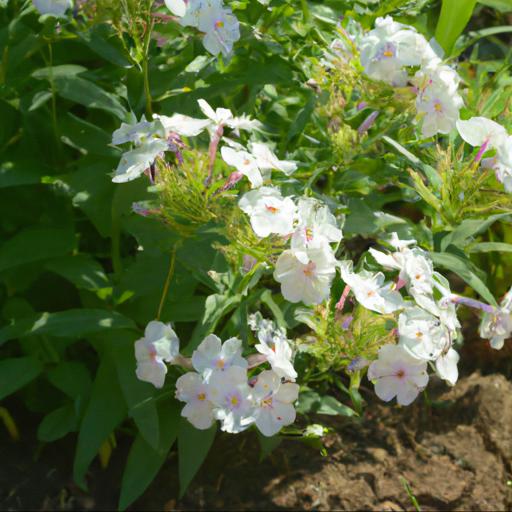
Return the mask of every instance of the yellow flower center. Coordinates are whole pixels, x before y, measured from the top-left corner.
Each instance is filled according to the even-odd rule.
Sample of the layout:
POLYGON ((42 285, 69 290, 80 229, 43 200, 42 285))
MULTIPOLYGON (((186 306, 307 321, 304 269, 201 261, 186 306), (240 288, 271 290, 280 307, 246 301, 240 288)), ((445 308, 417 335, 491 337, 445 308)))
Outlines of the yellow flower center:
POLYGON ((205 401, 206 399, 206 394, 204 393, 200 393, 197 395, 197 399, 201 401, 205 401))
POLYGON ((215 28, 220 29, 218 28, 223 28, 224 26, 224 22, 221 20, 219 20, 215 22, 215 28))
POLYGON ((216 366, 217 368, 222 369, 225 367, 225 363, 224 360, 220 359, 218 361, 217 359, 216 366))
POLYGON ((239 398, 236 396, 232 396, 230 400, 231 405, 235 407, 239 404, 239 398))
POLYGON ((383 56, 389 58, 393 57, 393 52, 389 50, 387 50, 383 52, 383 56))

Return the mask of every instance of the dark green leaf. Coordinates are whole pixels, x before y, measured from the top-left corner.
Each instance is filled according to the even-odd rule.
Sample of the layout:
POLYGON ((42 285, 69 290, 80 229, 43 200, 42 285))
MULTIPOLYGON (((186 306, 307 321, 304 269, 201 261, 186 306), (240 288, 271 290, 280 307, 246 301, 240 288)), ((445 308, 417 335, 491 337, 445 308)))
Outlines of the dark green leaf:
POLYGON ((35 359, 31 357, 23 357, 19 358, 11 358, 0 361, 0 400, 20 389, 38 376, 42 370, 41 364, 35 359))
POLYGON ((111 329, 135 329, 136 327, 132 320, 114 311, 87 309, 76 309, 53 313, 40 313, 31 317, 15 321, 10 325, 0 329, 0 344, 14 338, 35 334, 47 334, 52 336, 77 338, 111 329))
POLYGON ((186 490, 203 463, 214 441, 217 430, 216 423, 206 430, 199 430, 193 427, 185 418, 181 418, 178 440, 178 444, 180 489, 180 496, 183 496, 186 490))
POLYGON ((80 487, 86 488, 85 475, 90 464, 98 452, 101 446, 126 416, 127 410, 117 377, 117 373, 113 363, 108 356, 104 356, 99 366, 93 386, 90 399, 80 426, 73 470, 75 480, 80 487))
POLYGON ((46 415, 38 426, 37 436, 40 441, 51 442, 59 439, 71 432, 76 431, 78 424, 73 404, 68 404, 53 411, 46 415))
POLYGON ((139 433, 131 448, 123 475, 119 505, 119 510, 124 510, 138 498, 146 489, 152 481, 165 461, 170 450, 177 436, 180 419, 181 405, 174 401, 164 402, 159 410, 160 426, 160 438, 158 451, 151 447, 139 433))

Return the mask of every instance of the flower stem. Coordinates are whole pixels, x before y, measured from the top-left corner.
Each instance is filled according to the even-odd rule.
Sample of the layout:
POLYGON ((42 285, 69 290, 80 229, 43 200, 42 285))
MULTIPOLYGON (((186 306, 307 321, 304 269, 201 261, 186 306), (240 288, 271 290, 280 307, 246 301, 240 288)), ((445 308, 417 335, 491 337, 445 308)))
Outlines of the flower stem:
POLYGON ((177 248, 177 244, 175 244, 172 251, 171 255, 170 264, 163 290, 158 309, 157 316, 157 320, 160 320, 164 305, 169 291, 170 283, 174 274, 176 256, 177 248))

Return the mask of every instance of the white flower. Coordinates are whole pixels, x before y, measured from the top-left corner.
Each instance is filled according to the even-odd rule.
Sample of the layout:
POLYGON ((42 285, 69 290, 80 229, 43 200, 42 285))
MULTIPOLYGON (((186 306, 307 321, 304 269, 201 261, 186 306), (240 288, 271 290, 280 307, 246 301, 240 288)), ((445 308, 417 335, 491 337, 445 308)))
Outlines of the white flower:
POLYGON ((405 252, 403 273, 402 277, 407 283, 408 290, 415 299, 417 295, 425 295, 433 293, 433 274, 434 272, 432 262, 427 256, 425 252, 418 248, 414 248, 405 252))
POLYGON ((146 327, 144 337, 135 342, 135 355, 137 363, 136 374, 138 379, 150 383, 159 389, 163 386, 167 369, 165 362, 172 362, 179 352, 179 340, 173 329, 170 326, 158 321, 150 321, 146 327))
POLYGON ((403 70, 403 66, 419 66, 422 62, 427 43, 424 37, 417 33, 414 28, 395 22, 388 16, 384 18, 378 18, 375 22, 375 28, 363 37, 360 43, 361 63, 367 75, 375 79, 381 80, 396 86, 405 86, 407 82, 407 72, 403 70))
POLYGON ((463 105, 463 100, 456 90, 460 79, 457 73, 447 65, 436 65, 424 68, 417 72, 413 80, 418 89, 418 95, 416 101, 416 106, 421 126, 423 137, 431 137, 437 133, 448 134, 454 129, 459 118, 459 112, 463 105))
POLYGON ((227 126, 232 129, 236 134, 240 129, 250 131, 260 128, 261 124, 259 121, 253 120, 246 116, 234 117, 232 113, 229 109, 222 108, 218 108, 215 110, 203 99, 199 99, 198 103, 201 110, 207 118, 211 121, 209 129, 211 133, 215 132, 218 128, 227 126))
POLYGON ((186 402, 186 404, 182 410, 181 415, 189 420, 194 427, 202 430, 207 429, 212 425, 214 420, 213 411, 214 406, 209 398, 209 386, 205 383, 200 375, 194 372, 189 372, 179 377, 176 383, 176 398, 181 401, 186 402))
POLYGON ((67 10, 73 7, 73 0, 33 0, 34 5, 40 14, 44 15, 49 14, 58 17, 64 17, 67 10))
POLYGON ((399 292, 392 289, 393 283, 384 284, 385 278, 384 273, 372 273, 364 270, 358 273, 354 273, 352 269, 353 265, 351 261, 344 261, 340 263, 340 268, 343 281, 351 288, 358 302, 366 308, 384 314, 391 313, 404 307, 404 302, 399 292))
POLYGON ((459 354, 451 347, 436 360, 436 372, 440 378, 446 381, 449 385, 454 386, 458 379, 458 369, 457 365, 460 358, 459 354))
POLYGON ((261 170, 270 170, 274 169, 282 172, 287 175, 291 174, 298 168, 295 162, 283 160, 279 160, 267 144, 256 142, 250 142, 249 147, 250 151, 257 161, 258 165, 261 170))
POLYGON ((290 234, 293 230, 293 224, 295 216, 296 207, 292 199, 288 197, 283 198, 279 189, 275 187, 260 187, 243 195, 239 202, 239 206, 250 218, 251 225, 257 236, 264 238, 272 234, 277 234, 283 236, 290 234))
POLYGON ((227 57, 232 51, 233 45, 240 37, 240 29, 238 20, 232 13, 231 9, 223 7, 221 3, 207 0, 201 7, 198 13, 197 26, 200 31, 205 32, 203 43, 205 49, 214 55, 221 53, 227 57))
POLYGON ((157 137, 165 137, 165 131, 163 126, 159 120, 151 122, 147 121, 144 114, 139 122, 131 123, 122 123, 120 128, 114 131, 112 137, 112 144, 119 145, 129 142, 139 145, 149 139, 157 137))
POLYGON ((260 343, 255 345, 256 350, 266 357, 276 375, 293 381, 298 377, 291 361, 292 357, 292 350, 284 332, 275 328, 273 322, 271 322, 271 327, 267 329, 260 327, 257 334, 260 343))
POLYGON ((175 114, 171 117, 155 114, 153 117, 161 122, 165 130, 167 136, 171 133, 175 133, 181 136, 190 137, 197 136, 210 126, 211 122, 209 119, 197 119, 181 114, 175 114))
POLYGON ((213 372, 226 370, 233 366, 237 366, 243 368, 247 368, 247 362, 242 356, 242 343, 240 339, 236 338, 231 338, 222 343, 220 339, 214 334, 209 334, 192 354, 192 363, 195 369, 207 379, 211 376, 213 372))
POLYGON ((429 378, 427 372, 427 362, 412 357, 402 346, 389 344, 381 347, 378 354, 378 359, 370 364, 368 371, 368 378, 375 382, 375 391, 378 397, 384 401, 388 402, 396 396, 398 405, 408 405, 414 401, 417 396, 427 385, 429 378))
POLYGON ((505 340, 512 335, 512 288, 511 288, 500 303, 500 307, 493 313, 486 313, 483 315, 479 330, 480 337, 490 340, 491 347, 497 350, 499 350, 503 348, 505 340))
POLYGON ((399 343, 415 357, 426 361, 435 360, 439 357, 445 348, 451 345, 449 337, 449 333, 437 318, 426 311, 418 307, 413 307, 405 309, 399 316, 398 323, 399 343))
POLYGON ((168 9, 175 15, 181 17, 185 16, 187 9, 187 4, 188 2, 184 0, 165 0, 165 3, 168 9))
POLYGON ((468 120, 459 120, 457 123, 457 128, 460 135, 463 140, 472 146, 477 147, 485 146, 487 149, 496 148, 502 144, 507 137, 507 133, 504 127, 493 121, 484 117, 473 117, 468 120))
POLYGON ((242 431, 249 427, 254 421, 252 404, 250 399, 251 391, 247 382, 247 371, 239 366, 232 366, 223 371, 216 371, 212 374, 208 384, 210 393, 210 399, 214 405, 214 417, 222 422, 221 430, 231 433, 237 433, 242 431))
POLYGON ((136 148, 123 154, 113 177, 112 181, 116 183, 121 183, 131 181, 142 175, 146 169, 150 167, 157 157, 163 153, 168 149, 168 145, 166 141, 159 139, 149 139, 136 148))
POLYGON ((293 403, 298 399, 299 385, 292 383, 282 383, 280 378, 274 371, 262 371, 258 376, 252 391, 252 396, 256 406, 254 414, 256 426, 264 436, 270 437, 278 433, 283 426, 290 425, 295 421, 296 413, 293 403))
POLYGON ((257 161, 253 155, 244 150, 236 150, 230 147, 225 146, 221 148, 221 156, 226 163, 234 167, 240 172, 248 178, 253 188, 260 187, 263 183, 263 178, 257 161))
POLYGON ((333 279, 335 275, 335 269, 336 261, 332 251, 328 248, 320 248, 307 250, 308 260, 307 264, 300 261, 292 250, 286 250, 279 257, 276 263, 274 274, 274 279, 281 284, 281 291, 285 299, 294 303, 302 301, 305 305, 319 304, 329 297, 331 285, 333 279))
POLYGON ((342 238, 342 232, 337 226, 336 219, 327 206, 316 199, 303 197, 299 199, 297 207, 298 211, 298 224, 291 239, 291 249, 302 263, 307 263, 307 250, 314 248, 321 248, 332 243, 338 243, 342 238))

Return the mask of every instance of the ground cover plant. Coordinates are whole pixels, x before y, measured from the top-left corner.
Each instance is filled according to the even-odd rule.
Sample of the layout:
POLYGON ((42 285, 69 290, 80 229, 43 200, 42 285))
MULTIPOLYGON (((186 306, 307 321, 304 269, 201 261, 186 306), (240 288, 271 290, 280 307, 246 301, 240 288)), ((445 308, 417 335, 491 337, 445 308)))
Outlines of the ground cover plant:
MULTIPOLYGON (((46 444, 71 435, 76 441, 74 480, 86 490, 88 469, 96 457, 107 467, 120 434, 132 439, 120 485, 119 508, 124 509, 146 491, 176 443, 181 493, 186 491, 204 460, 219 430, 232 435, 252 429, 266 455, 285 437, 324 450, 322 440, 329 429, 318 420, 323 414, 353 418, 353 429, 368 405, 360 386, 371 386, 379 399, 406 407, 415 401, 429 402, 429 381, 442 380, 447 387, 457 385, 464 324, 495 350, 501 350, 512 333, 512 121, 510 115, 512 83, 508 1, 409 1, 157 0, 6 0, 0 2, 1 216, 0 274, 2 303, 0 399, 14 398, 39 415, 38 439, 46 444)), ((17 437, 16 419, 6 405, 0 414, 12 437, 17 437)))

